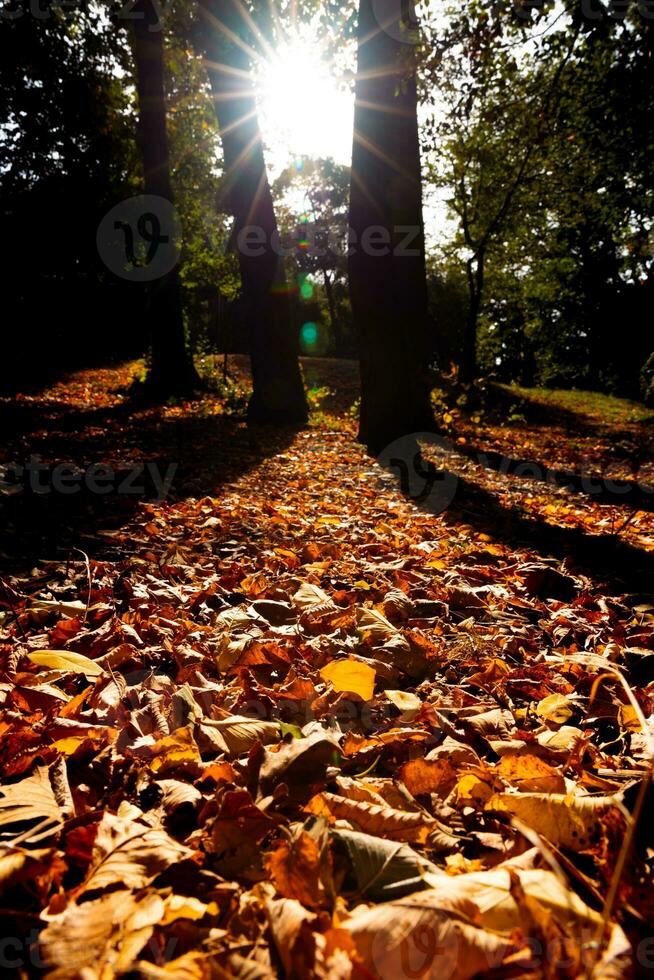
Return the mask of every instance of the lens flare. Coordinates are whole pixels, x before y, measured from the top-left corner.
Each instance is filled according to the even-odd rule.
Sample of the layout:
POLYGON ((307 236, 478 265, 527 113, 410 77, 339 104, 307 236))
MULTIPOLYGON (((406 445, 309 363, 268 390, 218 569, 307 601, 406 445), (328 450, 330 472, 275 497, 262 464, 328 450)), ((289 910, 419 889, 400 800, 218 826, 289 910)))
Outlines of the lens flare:
POLYGON ((319 333, 317 323, 309 321, 302 326, 300 333, 300 337, 303 349, 309 352, 313 351, 316 347, 318 343, 318 337, 319 333))

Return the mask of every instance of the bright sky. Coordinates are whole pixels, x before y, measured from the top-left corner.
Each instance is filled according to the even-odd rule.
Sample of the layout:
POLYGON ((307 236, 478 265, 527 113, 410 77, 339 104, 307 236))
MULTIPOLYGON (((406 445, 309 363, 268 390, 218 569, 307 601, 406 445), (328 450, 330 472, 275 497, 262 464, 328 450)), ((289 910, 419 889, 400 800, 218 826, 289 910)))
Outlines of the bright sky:
POLYGON ((320 47, 308 32, 286 42, 276 50, 274 58, 261 70, 259 80, 262 131, 267 150, 267 163, 274 179, 295 158, 301 155, 316 157, 332 157, 339 163, 349 165, 351 161, 354 94, 338 80, 330 65, 322 58, 320 47))
MULTIPOLYGON (((269 172, 273 181, 298 156, 333 157, 336 162, 350 166, 351 161, 354 106, 354 91, 339 78, 335 68, 323 58, 320 46, 309 27, 302 32, 290 37, 258 72, 258 83, 261 112, 261 126, 269 172)), ((424 206, 427 240, 432 243, 444 237, 447 220, 446 208, 443 202, 426 192, 424 206)))

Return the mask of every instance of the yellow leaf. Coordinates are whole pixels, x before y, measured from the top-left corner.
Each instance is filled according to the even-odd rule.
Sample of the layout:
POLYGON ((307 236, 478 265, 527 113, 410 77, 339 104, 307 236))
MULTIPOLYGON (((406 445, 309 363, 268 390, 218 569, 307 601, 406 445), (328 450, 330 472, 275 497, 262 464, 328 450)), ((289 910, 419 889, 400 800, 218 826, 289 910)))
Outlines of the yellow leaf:
POLYGON ((639 732, 643 729, 637 713, 631 704, 620 705, 618 713, 618 719, 621 727, 631 732, 639 732))
POLYGON ((192 733, 192 726, 179 728, 172 734, 159 739, 151 748, 155 757, 151 760, 151 767, 154 772, 170 768, 180 763, 190 761, 200 761, 200 753, 192 733))
POLYGON ((371 667, 353 660, 339 660, 331 663, 321 669, 320 673, 324 680, 332 683, 335 691, 340 692, 356 693, 365 701, 371 700, 373 696, 376 673, 371 667))
POLYGON ((511 814, 545 837, 556 846, 563 846, 577 851, 587 849, 601 839, 602 827, 610 811, 615 809, 617 800, 609 796, 597 797, 535 792, 517 793, 494 793, 484 808, 494 812, 502 812, 511 814))
POLYGON ((422 706, 422 701, 414 694, 398 690, 386 690, 384 693, 387 699, 396 706, 401 713, 401 721, 412 721, 419 712, 422 706))
POLYGON ((159 924, 161 926, 167 925, 179 919, 189 919, 195 921, 202 919, 206 914, 215 915, 218 911, 218 906, 213 902, 206 904, 195 897, 173 894, 165 899, 165 913, 159 924))
POLYGON ((72 755, 82 743, 86 740, 86 736, 78 735, 58 740, 53 743, 53 747, 66 756, 72 755))
POLYGON ((565 781, 560 772, 535 755, 527 754, 523 755, 508 755, 502 758, 497 766, 497 770, 504 780, 522 792, 540 792, 565 793, 565 781))
POLYGON ((456 788, 457 796, 457 802, 459 805, 476 807, 481 806, 485 803, 492 797, 493 793, 492 787, 475 773, 471 772, 462 776, 459 781, 456 788))
POLYGON ((48 667, 52 669, 84 674, 91 677, 103 675, 104 671, 97 663, 82 655, 67 651, 47 650, 38 650, 29 653, 28 658, 38 666, 48 667))
POLYGON ((558 694, 552 694, 539 702, 536 712, 539 717, 542 721, 560 725, 564 725, 573 714, 573 709, 569 701, 565 696, 558 694))

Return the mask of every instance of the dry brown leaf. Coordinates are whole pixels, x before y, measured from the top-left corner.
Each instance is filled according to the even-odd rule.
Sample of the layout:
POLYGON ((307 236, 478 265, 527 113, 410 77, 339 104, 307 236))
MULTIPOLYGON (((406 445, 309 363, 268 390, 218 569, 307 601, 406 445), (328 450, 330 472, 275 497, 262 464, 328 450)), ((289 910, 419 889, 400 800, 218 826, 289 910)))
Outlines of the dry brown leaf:
POLYGON ((311 799, 305 808, 306 812, 325 817, 332 820, 344 820, 350 822, 354 827, 366 833, 380 836, 390 840, 418 843, 425 843, 429 836, 430 831, 436 829, 437 821, 422 812, 405 812, 386 806, 361 801, 349 800, 331 793, 318 793, 311 799))
POLYGON ((565 793, 566 787, 564 778, 561 773, 538 757, 530 754, 521 755, 505 755, 495 769, 505 781, 522 792, 565 793))
POLYGON ((150 826, 143 821, 143 815, 137 807, 125 802, 120 805, 117 814, 106 813, 99 825, 94 845, 91 866, 83 887, 84 891, 89 892, 111 887, 119 883, 131 889, 144 888, 171 865, 193 855, 193 851, 177 842, 162 829, 150 826))
POLYGON ((87 980, 110 980, 128 970, 151 936, 155 925, 164 915, 165 907, 161 897, 156 892, 134 897, 129 891, 119 890, 79 905, 73 903, 61 914, 51 918, 39 938, 40 954, 49 971, 47 976, 53 980, 67 980, 78 977, 87 980))
POLYGON ((447 758, 443 757, 437 760, 429 761, 419 758, 409 761, 398 769, 396 776, 414 796, 434 793, 442 797, 447 797, 457 783, 457 773, 447 758))
MULTIPOLYGON (((410 975, 425 980, 466 980, 500 965, 513 948, 513 942, 474 924, 477 908, 470 900, 457 897, 443 903, 443 895, 431 890, 426 890, 399 900, 382 904, 369 909, 358 909, 342 926, 352 937, 367 969, 382 980, 396 980, 410 975)), ((455 880, 445 876, 448 882, 455 880)))
POLYGON ((16 783, 0 787, 0 840, 1 844, 33 846, 59 833, 63 822, 63 815, 55 797, 50 780, 48 769, 44 767, 38 767, 32 775, 16 783))
POLYGON ((494 793, 485 805, 488 811, 506 813, 516 817, 533 830, 547 838, 552 844, 578 850, 586 850, 601 840, 603 823, 609 812, 616 807, 616 800, 611 797, 589 797, 561 794, 530 792, 526 793, 494 793))
POLYGON ((296 899, 308 908, 318 908, 326 903, 326 893, 321 874, 325 856, 319 840, 298 825, 287 839, 280 840, 272 851, 266 857, 266 868, 279 893, 286 898, 296 899))

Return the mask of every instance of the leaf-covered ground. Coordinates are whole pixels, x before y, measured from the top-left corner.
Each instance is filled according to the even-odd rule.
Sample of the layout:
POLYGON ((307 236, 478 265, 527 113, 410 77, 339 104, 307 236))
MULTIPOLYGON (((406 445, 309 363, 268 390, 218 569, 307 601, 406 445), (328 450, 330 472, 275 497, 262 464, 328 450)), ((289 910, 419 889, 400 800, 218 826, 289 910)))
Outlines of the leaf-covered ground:
POLYGON ((235 379, 199 401, 156 407, 130 400, 126 389, 135 367, 86 372, 2 404, 5 468, 38 455, 45 467, 107 463, 122 474, 135 460, 177 465, 169 497, 161 503, 124 495, 34 493, 12 474, 2 492, 4 572, 0 592, 0 976, 72 978, 318 978, 623 977, 650 973, 654 846, 651 821, 654 661, 650 437, 645 416, 602 420, 514 396, 470 407, 437 399, 436 411, 446 439, 424 451, 456 477, 447 511, 403 496, 396 475, 368 458, 354 440, 354 366, 307 361, 304 368, 315 410, 311 426, 301 431, 248 430, 241 418, 248 374, 238 361, 235 379), (516 467, 526 460, 559 473, 548 480, 516 467), (590 465, 600 492, 558 478, 587 476, 590 465), (632 487, 611 496, 607 475, 632 487))

